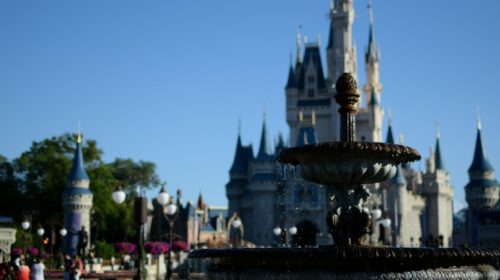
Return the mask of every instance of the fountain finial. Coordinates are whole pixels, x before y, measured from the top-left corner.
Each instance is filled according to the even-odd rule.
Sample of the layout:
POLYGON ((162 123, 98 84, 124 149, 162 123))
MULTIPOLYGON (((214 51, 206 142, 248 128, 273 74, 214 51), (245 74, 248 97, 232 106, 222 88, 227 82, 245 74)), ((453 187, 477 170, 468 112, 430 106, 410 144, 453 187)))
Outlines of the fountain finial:
POLYGON ((337 93, 334 97, 336 102, 340 105, 339 111, 341 119, 340 122, 341 123, 340 140, 344 142, 356 142, 356 137, 355 133, 356 129, 355 125, 356 125, 355 115, 357 110, 356 104, 358 103, 360 96, 358 89, 357 83, 353 76, 349 73, 343 73, 337 80, 336 85, 336 89, 337 93))

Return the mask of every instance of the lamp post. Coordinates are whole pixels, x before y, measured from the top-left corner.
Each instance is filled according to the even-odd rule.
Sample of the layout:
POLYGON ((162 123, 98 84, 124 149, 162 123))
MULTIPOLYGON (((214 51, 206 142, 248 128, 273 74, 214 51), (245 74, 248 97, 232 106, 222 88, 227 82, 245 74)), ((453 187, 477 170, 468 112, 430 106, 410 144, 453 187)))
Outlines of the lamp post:
POLYGON ((177 205, 173 203, 172 197, 166 192, 163 184, 161 189, 156 199, 158 203, 164 207, 163 214, 168 223, 169 227, 169 248, 167 258, 167 270, 165 275, 165 279, 169 280, 172 276, 172 259, 173 241, 172 243, 173 235, 173 229, 175 220, 178 214, 177 205))
MULTIPOLYGON (((137 232, 138 236, 137 245, 138 243, 137 250, 138 256, 137 273, 134 279, 139 280, 143 279, 143 226, 146 221, 146 208, 147 202, 146 198, 142 196, 142 191, 139 191, 138 196, 134 201, 134 206, 135 212, 134 214, 135 218, 135 222, 137 226, 137 232)), ((126 193, 119 187, 112 193, 112 199, 116 204, 120 204, 124 202, 126 197, 126 193)))
POLYGON ((373 235, 374 233, 377 229, 378 220, 381 218, 382 214, 382 210, 377 208, 373 209, 372 209, 370 213, 371 213, 372 223, 372 228, 370 234, 370 244, 376 243, 375 242, 373 239, 373 235))
POLYGON ((64 255, 63 249, 64 247, 64 240, 67 233, 67 231, 64 227, 59 230, 59 233, 61 237, 61 251, 63 254, 64 255))
POLYGON ((39 256, 40 259, 42 259, 43 253, 43 236, 45 232, 46 231, 42 228, 44 227, 41 227, 37 229, 37 234, 40 238, 39 256))
POLYGON ((384 230, 382 235, 380 239, 384 245, 386 242, 386 235, 387 235, 386 231, 389 230, 390 230, 391 222, 392 221, 388 218, 386 218, 379 221, 378 222, 382 227, 384 230))
POLYGON ((297 227, 294 226, 290 227, 287 231, 286 227, 283 231, 279 226, 276 226, 273 230, 274 235, 280 237, 283 232, 284 234, 284 242, 279 246, 288 246, 289 244, 288 238, 288 234, 293 235, 297 234, 297 227))
MULTIPOLYGON (((31 225, 30 220, 27 216, 24 221, 21 224, 22 229, 26 231, 30 228, 31 225)), ((26 233, 23 233, 23 251, 26 255, 26 233)))

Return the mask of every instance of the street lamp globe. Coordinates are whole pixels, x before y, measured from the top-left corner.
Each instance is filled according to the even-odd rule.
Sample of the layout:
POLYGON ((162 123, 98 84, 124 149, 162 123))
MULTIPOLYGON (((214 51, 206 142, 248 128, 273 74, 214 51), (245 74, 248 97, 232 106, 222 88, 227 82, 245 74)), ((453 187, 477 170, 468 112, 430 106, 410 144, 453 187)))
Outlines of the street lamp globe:
POLYGON ((168 203, 170 199, 170 195, 166 192, 163 186, 162 186, 160 191, 157 196, 156 199, 159 204, 163 206, 167 204, 168 203))
POLYGON ((124 202, 125 201, 126 195, 124 191, 120 188, 117 189, 117 190, 112 193, 112 197, 113 201, 117 204, 120 204, 124 202))
POLYGON ((177 205, 173 204, 169 204, 166 208, 166 213, 169 215, 174 215, 177 211, 177 205))
POLYGON ((45 232, 43 228, 41 227, 37 230, 37 234, 40 236, 44 236, 43 235, 45 232))
POLYGON ((67 230, 65 228, 61 228, 63 229, 60 229, 59 234, 60 232, 60 235, 64 237, 67 233, 67 230))
POLYGON ((239 228, 241 225, 241 220, 239 218, 235 218, 237 219, 233 220, 232 225, 234 228, 239 228))
POLYGON ((381 220, 380 223, 383 227, 388 228, 391 226, 391 220, 388 218, 381 220))
POLYGON ((373 209, 371 212, 371 213, 373 220, 378 220, 382 215, 382 211, 379 209, 373 209))
POLYGON ((30 222, 28 221, 24 221, 21 223, 21 227, 25 230, 29 229, 30 225, 30 222))
POLYGON ((290 228, 289 227, 289 232, 291 235, 295 235, 297 232, 297 227, 293 226, 290 228))
POLYGON ((273 230, 274 235, 279 236, 281 234, 282 230, 279 226, 276 226, 273 230))

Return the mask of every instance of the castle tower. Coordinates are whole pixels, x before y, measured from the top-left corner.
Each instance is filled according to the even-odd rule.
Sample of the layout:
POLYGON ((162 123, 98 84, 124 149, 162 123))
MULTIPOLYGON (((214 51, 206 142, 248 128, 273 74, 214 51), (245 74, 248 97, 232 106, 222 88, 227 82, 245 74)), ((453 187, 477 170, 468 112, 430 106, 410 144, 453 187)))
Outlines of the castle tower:
MULTIPOLYGON (((355 13, 354 14, 353 0, 331 0, 331 4, 329 16, 330 18, 330 28, 327 49, 327 56, 328 78, 331 90, 330 95, 333 96, 337 93, 334 88, 334 84, 337 78, 345 72, 351 73, 357 81, 356 49, 352 39, 352 29, 355 13)), ((339 141, 340 137, 339 133, 340 129, 340 118, 338 112, 339 107, 337 103, 333 102, 330 107, 329 117, 330 119, 330 130, 328 141, 339 141)), ((324 141, 321 136, 319 132, 320 142, 324 141)))
POLYGON ((93 203, 92 201, 93 195, 89 188, 90 179, 85 170, 83 156, 81 147, 82 135, 78 133, 72 168, 68 178, 67 186, 62 196, 62 200, 64 212, 64 227, 68 230, 64 240, 64 252, 73 256, 77 254, 78 244, 84 233, 86 233, 88 237, 86 247, 87 251, 90 245, 90 213, 93 203))
POLYGON ((485 150, 483 146, 481 131, 481 123, 478 118, 477 127, 477 135, 473 160, 468 170, 469 176, 469 182, 465 187, 466 200, 468 204, 467 229, 467 239, 471 245, 475 246, 479 244, 478 227, 478 215, 482 211, 489 210, 496 206, 499 200, 499 195, 500 185, 495 178, 494 169, 487 158, 485 150))
POLYGON ((449 173, 445 169, 440 147, 440 134, 438 128, 437 133, 435 149, 434 153, 432 153, 427 161, 426 171, 422 174, 422 183, 421 190, 426 202, 425 214, 424 216, 423 239, 434 239, 439 246, 446 247, 452 246, 452 242, 453 190, 450 181, 449 173))
MULTIPOLYGON (((318 135, 320 142, 327 141, 332 141, 333 137, 336 135, 332 126, 332 102, 331 97, 323 71, 319 42, 306 43, 304 57, 302 62, 297 64, 299 68, 292 69, 291 64, 290 66, 287 84, 285 89, 286 97, 286 106, 287 122, 290 128, 290 137, 292 146, 296 146, 296 141, 300 128, 299 112, 302 112, 304 118, 310 119, 314 110, 316 114, 316 129, 321 131, 318 135)), ((339 115, 335 110, 335 116, 339 115)))
POLYGON ((332 0, 330 10, 330 31, 327 49, 328 71, 329 78, 332 84, 334 83, 339 76, 346 72, 351 73, 357 81, 356 52, 352 37, 352 27, 355 15, 353 5, 353 0, 332 0))
POLYGON ((274 212, 276 207, 276 197, 277 187, 275 179, 275 158, 269 141, 265 118, 262 127, 262 131, 259 149, 257 156, 250 164, 250 180, 247 192, 247 196, 244 197, 245 203, 252 203, 245 205, 250 210, 244 210, 245 214, 241 217, 244 224, 253 225, 250 227, 245 227, 244 238, 256 244, 271 245, 274 237, 272 233, 272 230, 276 224, 274 212))
POLYGON ((243 146, 241 140, 241 134, 239 131, 238 134, 237 141, 234 159, 231 167, 229 173, 230 181, 226 185, 226 195, 229 203, 228 212, 230 218, 235 212, 241 214, 242 200, 244 193, 245 188, 248 184, 249 180, 249 164, 254 158, 252 145, 243 146))
POLYGON ((374 92, 379 95, 375 100, 380 100, 380 94, 382 90, 382 86, 379 80, 379 51, 376 45, 374 36, 373 25, 373 14, 371 5, 369 3, 368 8, 370 20, 369 33, 368 46, 365 55, 366 82, 363 89, 365 93, 366 98, 367 106, 370 104, 370 100, 372 100, 372 95, 374 92))
POLYGON ((373 30, 373 16, 370 4, 368 7, 370 18, 370 24, 368 46, 365 56, 366 78, 366 83, 363 89, 365 93, 366 106, 358 110, 357 123, 357 132, 359 136, 359 141, 376 142, 382 142, 382 124, 384 115, 384 111, 381 107, 380 98, 382 87, 379 81, 379 52, 375 45, 373 30))

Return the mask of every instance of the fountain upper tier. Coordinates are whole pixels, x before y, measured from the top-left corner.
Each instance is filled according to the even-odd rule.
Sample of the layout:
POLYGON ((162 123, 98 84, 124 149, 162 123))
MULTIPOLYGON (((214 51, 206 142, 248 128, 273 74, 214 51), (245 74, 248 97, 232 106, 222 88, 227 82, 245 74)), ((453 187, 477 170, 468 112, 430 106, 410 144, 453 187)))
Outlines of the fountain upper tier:
POLYGON ((295 165, 300 165, 300 169, 301 175, 305 180, 324 185, 363 184, 374 183, 383 181, 395 175, 397 164, 418 160, 421 158, 418 152, 413 148, 401 145, 381 143, 357 142, 328 142, 285 149, 279 155, 277 159, 280 162, 295 165))

